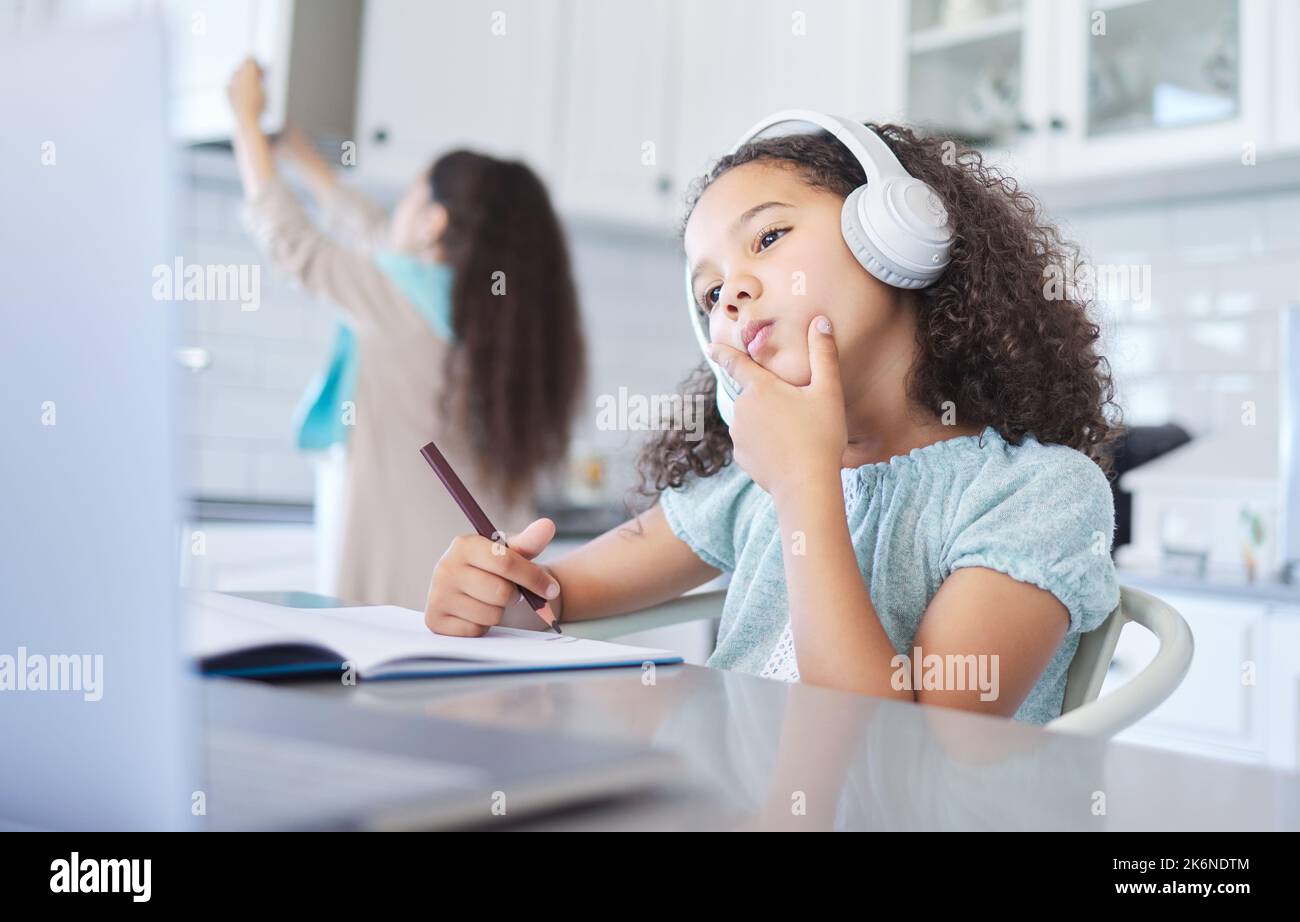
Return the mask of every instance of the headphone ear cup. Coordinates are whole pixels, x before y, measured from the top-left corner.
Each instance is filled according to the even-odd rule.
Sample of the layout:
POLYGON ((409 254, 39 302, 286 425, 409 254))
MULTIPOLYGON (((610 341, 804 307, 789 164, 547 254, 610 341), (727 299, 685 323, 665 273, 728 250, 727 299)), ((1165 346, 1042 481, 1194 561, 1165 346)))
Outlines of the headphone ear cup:
POLYGON ((842 234, 854 257, 873 277, 893 287, 906 288, 921 288, 925 283, 910 276, 900 273, 875 245, 869 232, 862 222, 859 200, 867 191, 868 185, 858 186, 846 199, 841 210, 841 226, 842 234))
POLYGON ((947 264, 946 255, 942 264, 933 272, 918 274, 901 266, 882 250, 877 237, 887 234, 901 235, 913 233, 903 226, 896 226, 882 230, 869 226, 863 217, 864 212, 869 211, 861 200, 864 195, 879 194, 870 192, 868 185, 858 186, 846 199, 841 209, 841 231, 846 243, 857 260, 870 274, 890 286, 907 289, 921 289, 935 281, 947 264))

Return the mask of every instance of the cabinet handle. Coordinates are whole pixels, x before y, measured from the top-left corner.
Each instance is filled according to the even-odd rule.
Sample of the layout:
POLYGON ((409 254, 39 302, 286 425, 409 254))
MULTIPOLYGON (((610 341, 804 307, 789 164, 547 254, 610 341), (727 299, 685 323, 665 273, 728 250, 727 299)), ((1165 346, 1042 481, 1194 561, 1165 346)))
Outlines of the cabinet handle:
POLYGON ((388 130, 384 127, 377 127, 372 134, 372 139, 375 144, 381 145, 386 144, 389 139, 389 135, 388 130))
POLYGON ((1065 120, 1059 116, 1053 116, 1049 122, 1049 127, 1056 132, 1061 132, 1065 130, 1066 126, 1065 120))

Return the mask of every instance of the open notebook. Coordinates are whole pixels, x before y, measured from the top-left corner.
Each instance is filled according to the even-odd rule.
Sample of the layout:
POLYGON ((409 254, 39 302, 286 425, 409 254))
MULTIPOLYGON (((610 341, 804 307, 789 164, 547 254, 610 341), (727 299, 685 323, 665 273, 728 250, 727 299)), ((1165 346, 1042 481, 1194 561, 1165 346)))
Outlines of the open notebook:
POLYGON ((558 635, 552 632, 495 627, 481 638, 449 637, 432 633, 424 626, 422 613, 394 606, 299 608, 280 606, 213 592, 190 593, 187 648, 204 672, 223 675, 266 676, 319 672, 337 675, 349 663, 359 678, 367 680, 543 670, 575 669, 681 663, 682 657, 670 651, 622 645, 558 635))

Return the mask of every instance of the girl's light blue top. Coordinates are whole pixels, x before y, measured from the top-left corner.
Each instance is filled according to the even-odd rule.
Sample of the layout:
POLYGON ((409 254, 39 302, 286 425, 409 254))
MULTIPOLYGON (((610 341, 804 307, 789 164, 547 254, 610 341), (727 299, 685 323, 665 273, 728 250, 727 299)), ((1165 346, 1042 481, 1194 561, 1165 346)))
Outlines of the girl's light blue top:
MULTIPOLYGON (((359 356, 354 334, 341 320, 337 327, 334 345, 326 369, 312 380, 295 410, 294 418, 298 448, 305 450, 322 450, 335 443, 347 443, 350 428, 344 424, 343 403, 352 399, 354 395, 359 356)), ((445 264, 420 260, 403 253, 379 251, 372 256, 378 266, 406 296, 434 331, 448 343, 456 340, 452 322, 452 292, 454 271, 445 264)))
MULTIPOLYGON (((1082 633, 1095 629, 1119 603, 1119 588, 1110 552, 1114 526, 1113 498, 1105 474, 1088 456, 1068 446, 1040 443, 1030 434, 1017 445, 1006 442, 991 425, 981 434, 943 440, 885 461, 841 470, 848 528, 862 575, 878 617, 896 652, 912 656, 913 639, 927 606, 948 574, 962 567, 986 567, 1047 590, 1060 600, 1069 613, 1069 630, 1055 655, 1015 714, 1015 719, 1040 725, 1060 715, 1068 668, 1082 633)), ((660 501, 670 528, 708 564, 732 574, 714 652, 707 665, 760 675, 789 621, 780 529, 771 497, 734 462, 712 477, 690 479, 681 487, 663 491, 660 501)))

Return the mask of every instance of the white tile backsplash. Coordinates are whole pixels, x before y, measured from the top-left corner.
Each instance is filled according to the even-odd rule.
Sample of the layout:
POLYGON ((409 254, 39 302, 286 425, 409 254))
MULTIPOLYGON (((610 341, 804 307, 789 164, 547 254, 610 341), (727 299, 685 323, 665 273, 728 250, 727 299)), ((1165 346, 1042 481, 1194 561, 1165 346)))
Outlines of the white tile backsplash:
POLYGON ((1161 371, 1168 356, 1166 345, 1160 330, 1152 325, 1128 324, 1116 330, 1113 341, 1107 353, 1113 372, 1127 376, 1151 375, 1161 371))
POLYGON ((1106 340, 1127 423, 1152 424, 1174 420, 1196 435, 1240 423, 1242 400, 1255 400, 1261 426, 1277 423, 1278 309, 1288 301, 1300 298, 1300 188, 1274 191, 1233 198, 1186 200, 1137 208, 1076 209, 1059 217, 1096 264, 1132 264, 1139 253, 1151 268, 1151 305, 1143 310, 1124 304, 1112 305, 1106 316, 1111 328, 1106 340))
POLYGON ((1117 393, 1116 400, 1123 409, 1126 421, 1130 423, 1139 423, 1145 421, 1165 421, 1173 419, 1181 424, 1187 423, 1174 412, 1173 384, 1166 378, 1131 378, 1117 377, 1116 388, 1117 393))

